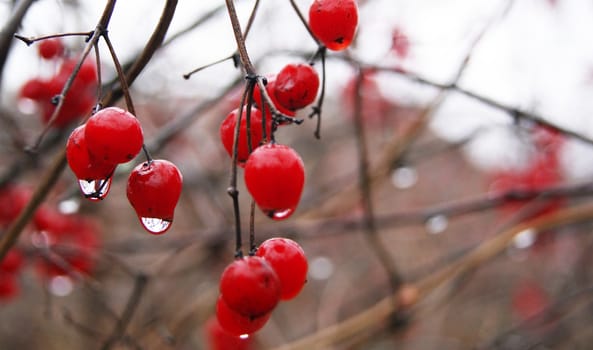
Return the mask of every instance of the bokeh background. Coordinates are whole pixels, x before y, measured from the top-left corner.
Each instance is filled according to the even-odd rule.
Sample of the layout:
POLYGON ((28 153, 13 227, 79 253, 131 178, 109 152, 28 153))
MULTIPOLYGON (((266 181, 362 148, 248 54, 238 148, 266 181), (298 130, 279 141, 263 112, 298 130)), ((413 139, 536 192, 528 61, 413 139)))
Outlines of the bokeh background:
MULTIPOLYGON (((279 305, 266 327, 252 337, 253 349, 295 348, 344 349, 589 349, 593 339, 591 261, 591 177, 593 173, 593 45, 593 3, 583 0, 361 0, 358 36, 349 50, 328 54, 321 139, 314 138, 315 120, 308 118, 309 109, 298 113, 304 124, 281 127, 275 138, 296 149, 304 160, 307 177, 303 198, 293 217, 278 223, 255 211, 256 241, 276 236, 290 237, 301 244, 309 259, 309 281, 297 299, 279 305), (380 253, 385 251, 405 286, 394 291, 380 253), (391 295, 399 311, 389 316, 391 295), (354 107, 359 101, 362 107, 358 116, 354 107), (363 189, 368 176, 371 190, 363 189)), ((66 215, 82 215, 96 221, 99 240, 91 273, 78 274, 74 271, 49 279, 41 276, 35 262, 42 258, 33 224, 27 227, 16 245, 26 256, 18 277, 19 293, 0 305, 0 349, 210 349, 206 324, 213 314, 221 271, 233 260, 234 235, 232 201, 226 192, 230 178, 231 163, 219 141, 218 128, 225 115, 238 106, 244 74, 228 60, 184 79, 183 74, 232 54, 236 47, 224 1, 180 1, 165 42, 132 87, 131 94, 152 155, 176 163, 184 175, 184 187, 171 230, 159 237, 144 232, 125 196, 126 176, 141 158, 119 167, 107 199, 90 203, 79 195, 75 177, 67 168, 43 203, 66 215), (123 320, 127 323, 121 335, 116 333, 123 320)), ((1 83, 0 171, 1 181, 34 189, 73 128, 49 131, 48 141, 34 158, 23 149, 39 136, 44 126, 31 102, 19 98, 20 87, 30 78, 51 76, 59 67, 38 57, 34 48, 14 39, 4 68, 1 83)), ((246 45, 260 75, 274 74, 289 62, 305 62, 317 49, 288 1, 261 1, 246 45)), ((105 2, 38 0, 30 7, 17 33, 29 37, 94 29, 105 2)), ((127 64, 142 50, 159 18, 164 1, 128 0, 118 2, 108 30, 119 59, 127 64)), ((117 76, 106 47, 100 43, 102 80, 106 83, 117 76)), ((239 175, 242 224, 247 233, 250 198, 239 175)), ((248 20, 254 1, 236 1, 242 24, 248 20)), ((2 27, 10 20, 14 1, 0 2, 2 27)), ((77 36, 64 41, 73 53, 79 52, 85 41, 77 36)), ((305 14, 311 1, 294 1, 305 14)))

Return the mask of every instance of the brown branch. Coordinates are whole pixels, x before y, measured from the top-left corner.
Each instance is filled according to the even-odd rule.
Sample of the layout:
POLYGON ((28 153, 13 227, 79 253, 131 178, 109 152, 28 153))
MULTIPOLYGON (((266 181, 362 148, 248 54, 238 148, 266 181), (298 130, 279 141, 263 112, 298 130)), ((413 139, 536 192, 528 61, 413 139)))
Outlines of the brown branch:
POLYGON ((395 262, 381 241, 376 223, 374 209, 372 199, 372 186, 369 174, 368 147, 362 115, 362 87, 364 76, 364 72, 359 69, 355 86, 354 113, 354 130, 358 153, 358 167, 359 189, 361 196, 363 211, 363 224, 365 232, 364 236, 369 246, 373 251, 379 260, 387 275, 393 292, 397 291, 402 283, 402 278, 396 266, 395 262))
POLYGON ((102 350, 106 350, 110 349, 119 341, 124 337, 127 328, 134 314, 137 309, 148 282, 148 276, 141 273, 136 276, 133 289, 121 317, 116 324, 110 336, 101 347, 102 350))

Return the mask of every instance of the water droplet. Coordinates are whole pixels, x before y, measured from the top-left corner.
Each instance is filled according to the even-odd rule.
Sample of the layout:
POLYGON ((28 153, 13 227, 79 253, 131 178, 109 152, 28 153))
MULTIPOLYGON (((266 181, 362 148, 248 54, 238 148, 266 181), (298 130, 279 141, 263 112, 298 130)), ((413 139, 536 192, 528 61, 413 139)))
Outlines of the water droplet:
POLYGON ((427 220, 425 226, 426 226, 426 230, 431 234, 439 234, 443 232, 447 229, 448 225, 448 220, 446 216, 442 215, 435 215, 427 220))
POLYGON ((80 202, 76 199, 69 199, 61 201, 58 205, 58 210, 63 214, 72 214, 77 213, 80 207, 80 202))
POLYGON ((171 225, 172 221, 159 218, 151 218, 141 217, 140 219, 143 226, 147 231, 153 234, 161 234, 167 231, 171 225))
POLYGON ((79 180, 80 189, 86 198, 92 201, 96 201, 104 199, 107 195, 109 191, 111 184, 112 179, 111 177, 107 179, 86 181, 87 180, 79 180))
POLYGON ((333 273, 334 269, 334 265, 330 259, 326 257, 322 256, 321 257, 317 257, 311 260, 309 267, 309 274, 313 279, 318 280, 325 280, 329 278, 333 273))
POLYGON ((243 334, 238 337, 241 339, 247 339, 249 338, 249 334, 243 334))
POLYGON ((399 167, 394 170, 391 176, 391 181, 394 186, 399 189, 406 189, 411 187, 415 185, 418 180, 418 176, 417 172, 415 168, 409 167, 403 166, 405 167, 399 167))
POLYGON ((56 276, 51 279, 48 286, 49 290, 52 294, 56 296, 63 297, 69 295, 73 290, 73 284, 71 279, 67 276, 56 276))
POLYGON ((534 244, 536 240, 536 231, 533 229, 529 228, 519 233, 514 237, 513 242, 514 246, 519 249, 524 249, 528 248, 534 244))
POLYGON ((294 208, 287 208, 289 209, 284 209, 265 211, 266 215, 275 220, 283 220, 287 218, 294 212, 294 208))

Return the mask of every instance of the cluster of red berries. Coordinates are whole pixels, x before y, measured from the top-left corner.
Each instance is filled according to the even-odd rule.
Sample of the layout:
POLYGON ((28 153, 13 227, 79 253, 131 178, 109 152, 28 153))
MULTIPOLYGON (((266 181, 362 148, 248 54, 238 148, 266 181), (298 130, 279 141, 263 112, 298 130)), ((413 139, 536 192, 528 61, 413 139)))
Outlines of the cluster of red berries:
MULTIPOLYGON (((283 125, 286 121, 277 119, 265 105, 261 92, 256 85, 253 96, 255 106, 250 109, 249 117, 244 109, 240 116, 238 108, 228 114, 221 124, 219 132, 222 143, 229 156, 233 157, 234 144, 237 121, 240 117, 239 138, 236 146, 238 166, 245 168, 244 178, 248 190, 259 208, 269 217, 279 220, 289 217, 294 211, 299 203, 305 179, 303 162, 297 152, 285 145, 267 141, 278 125, 283 125), (266 111, 263 115, 261 109, 266 111)), ((319 87, 319 78, 317 73, 309 64, 288 64, 276 75, 267 80, 266 91, 277 110, 285 116, 293 117, 296 111, 306 107, 315 101, 319 87)))
POLYGON ((356 0, 315 0, 310 7, 309 12, 309 25, 312 32, 319 41, 326 47, 331 50, 338 51, 345 49, 352 43, 358 24, 358 8, 356 0))
POLYGON ((261 244, 254 255, 239 258, 233 261, 223 272, 220 282, 220 295, 216 307, 216 313, 219 324, 228 333, 234 336, 238 336, 251 334, 262 328, 270 317, 272 311, 281 300, 289 300, 297 296, 305 284, 308 267, 307 259, 301 247, 295 241, 285 238, 273 238, 265 241, 261 244))
MULTIPOLYGON (((559 185, 562 181, 562 175, 560 163, 560 151, 564 144, 564 137, 556 131, 545 127, 535 126, 531 131, 528 138, 528 144, 532 145, 533 151, 530 158, 523 168, 517 169, 506 169, 498 171, 493 174, 493 181, 491 185, 491 191, 498 193, 502 193, 515 190, 518 191, 541 191, 552 186, 559 185)), ((544 216, 560 209, 564 204, 565 200, 562 198, 556 198, 545 201, 543 205, 537 207, 526 219, 533 219, 544 216)), ((502 214, 508 216, 516 214, 519 210, 527 204, 530 200, 516 200, 507 202, 501 207, 502 214)))
MULTIPOLYGON (((64 214, 49 205, 42 205, 34 215, 32 223, 31 244, 35 248, 32 262, 37 272, 44 282, 51 281, 57 277, 67 277, 77 274, 87 275, 92 273, 96 265, 97 252, 100 247, 99 232, 95 223, 88 218, 74 214, 64 214)), ((24 265, 25 255, 19 247, 13 247, 0 263, 0 300, 9 300, 17 296, 19 292, 18 275, 24 265)), ((0 189, 0 225, 6 227, 14 220, 24 208, 31 197, 32 193, 28 187, 11 184, 0 189)))
MULTIPOLYGON (((38 45, 38 54, 42 59, 56 61, 60 65, 56 73, 48 79, 37 77, 26 82, 22 87, 19 94, 19 98, 33 101, 39 112, 44 123, 49 122, 59 101, 58 98, 66 82, 72 75, 79 59, 66 56, 66 51, 60 38, 42 40, 38 45)), ((93 60, 87 59, 82 64, 74 80, 70 89, 64 97, 63 105, 52 123, 52 127, 63 128, 89 114, 95 105, 98 81, 97 68, 93 60)))
MULTIPOLYGON (((86 124, 80 126, 71 133, 66 146, 66 155, 69 166, 79 180, 80 187, 84 195, 91 200, 97 200, 105 198, 109 190, 113 174, 118 164, 126 163, 135 158, 140 152, 143 146, 143 131, 137 118, 129 112, 116 107, 109 107, 98 111, 87 120, 86 124)), ((182 185, 182 176, 178 168, 171 162, 164 160, 155 160, 151 159, 135 167, 128 178, 127 193, 128 199, 135 210, 144 228, 154 234, 160 234, 168 230, 173 220, 174 210, 181 193, 182 185)))

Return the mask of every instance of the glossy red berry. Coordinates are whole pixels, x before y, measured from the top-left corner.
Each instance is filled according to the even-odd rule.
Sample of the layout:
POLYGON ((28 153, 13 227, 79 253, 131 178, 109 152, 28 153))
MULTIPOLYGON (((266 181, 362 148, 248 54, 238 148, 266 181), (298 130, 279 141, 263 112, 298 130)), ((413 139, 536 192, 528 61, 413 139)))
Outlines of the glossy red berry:
POLYGON ((89 118, 86 124, 85 135, 88 151, 95 160, 113 164, 125 163, 133 159, 140 152, 143 142, 143 133, 139 121, 130 113, 120 108, 114 107, 109 107, 99 111, 89 118))
POLYGON ((169 229, 174 217, 174 211, 180 196, 182 188, 182 175, 178 168, 172 163, 166 160, 154 160, 137 165, 129 176, 127 186, 127 198, 134 209, 145 229, 151 233, 155 234, 159 234, 163 233, 169 229))
POLYGON ((228 307, 243 316, 254 319, 265 315, 273 310, 276 306, 280 298, 281 288, 280 282, 276 273, 263 258, 255 256, 250 256, 234 260, 223 272, 220 282, 220 291, 222 298, 228 307))
MULTIPOLYGON (((295 112, 285 107, 278 101, 276 95, 275 91, 276 87, 276 76, 271 76, 267 78, 266 91, 268 94, 275 107, 278 111, 286 116, 291 117, 295 117, 295 112)), ((256 85, 254 89, 253 100, 257 107, 261 110, 265 108, 266 116, 267 119, 271 119, 271 115, 269 106, 263 105, 263 99, 258 85, 256 85)))
POLYGON ((274 219, 281 220, 290 216, 298 205, 304 185, 305 175, 303 162, 299 155, 291 148, 285 145, 270 143, 259 147, 253 152, 246 163, 244 177, 246 186, 258 206, 265 214, 274 219))
POLYGON ((82 179, 88 181, 98 179, 105 179, 111 176, 116 166, 116 164, 102 162, 91 156, 88 151, 85 134, 85 129, 86 125, 81 125, 72 131, 67 142, 66 149, 66 155, 69 166, 78 179, 82 179))
MULTIPOLYGON (((234 335, 227 331, 221 326, 216 315, 209 318, 205 325, 205 329, 209 347, 210 350, 246 350, 253 349, 253 337, 249 336, 244 336, 242 337, 234 335)), ((233 312, 227 308, 229 307, 223 306, 226 310, 222 310, 220 318, 228 320, 227 324, 227 328, 231 328, 230 321, 233 321, 233 315, 225 313, 228 311, 233 312)), ((242 335, 247 333, 243 333, 242 335)))
POLYGON ((78 179, 82 193, 90 200, 99 200, 104 198, 108 193, 110 188, 112 175, 117 165, 104 162, 95 158, 88 151, 85 134, 85 124, 74 129, 67 142, 66 149, 66 155, 69 166, 72 171, 78 179))
POLYGON ((304 108, 313 102, 316 98, 320 83, 318 74, 312 66, 308 64, 288 64, 277 75, 274 88, 275 96, 279 104, 290 110, 296 110, 304 108))
POLYGON ((39 56, 45 59, 52 59, 62 55, 64 48, 63 41, 59 38, 51 38, 40 41, 38 46, 38 50, 39 56))
POLYGON ((308 267, 307 259, 303 250, 299 244, 291 239, 283 238, 272 238, 265 241, 258 247, 256 255, 265 259, 274 270, 280 279, 281 287, 281 300, 287 300, 294 298, 301 290, 306 282, 308 267))
MULTIPOLYGON (((227 115, 225 119, 222 123, 219 130, 220 137, 223 145, 228 154, 232 159, 233 153, 233 146, 235 135, 235 130, 238 113, 238 108, 227 115)), ((263 140, 262 115, 258 109, 252 107, 250 115, 250 126, 251 148, 252 151, 258 147, 263 140)), ((249 152, 247 136, 247 120, 246 111, 244 111, 241 117, 239 139, 237 152, 237 164, 243 168, 246 161, 249 156, 249 152)), ((268 138, 271 136, 271 118, 266 118, 266 134, 268 138)))
POLYGON ((228 333, 228 334, 236 337, 249 335, 259 330, 264 326, 271 316, 271 312, 268 312, 262 315, 255 317, 245 316, 230 308, 220 295, 216 305, 216 313, 217 319, 222 329, 228 333))
POLYGON ((309 11, 309 25, 315 37, 329 49, 336 51, 342 50, 346 48, 351 44, 357 28, 358 22, 358 7, 355 0, 315 0, 312 4, 309 11))

